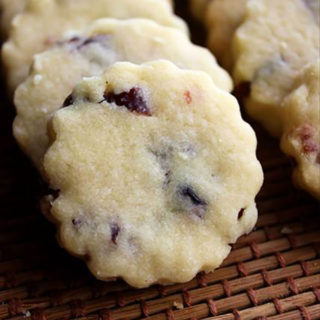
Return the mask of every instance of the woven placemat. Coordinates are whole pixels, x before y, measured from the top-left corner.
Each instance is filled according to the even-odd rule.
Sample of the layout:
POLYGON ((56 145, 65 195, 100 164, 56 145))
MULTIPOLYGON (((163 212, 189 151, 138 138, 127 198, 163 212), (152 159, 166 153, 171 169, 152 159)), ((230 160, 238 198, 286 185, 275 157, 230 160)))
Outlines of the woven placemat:
MULTIPOLYGON (((279 151, 278 142, 270 138, 263 130, 256 127, 259 142, 258 156, 263 165, 265 176, 265 183, 258 197, 259 219, 256 229, 250 234, 239 239, 228 258, 224 262, 221 268, 210 274, 200 274, 190 282, 166 287, 156 286, 143 290, 134 290, 122 281, 106 283, 95 280, 89 273, 83 263, 65 253, 57 244, 54 237, 55 228, 42 217, 37 208, 37 201, 41 188, 41 184, 37 174, 15 144, 11 132, 11 123, 14 115, 13 110, 2 89, 0 93, 0 293, 0 319, 23 320, 50 320, 67 319, 98 320, 135 319, 146 318, 155 320, 176 319, 249 320, 249 319, 298 320, 320 319, 320 225, 319 206, 307 195, 293 188, 290 177, 291 169, 290 163, 279 151)), ((182 12, 186 9, 181 6, 182 12)))

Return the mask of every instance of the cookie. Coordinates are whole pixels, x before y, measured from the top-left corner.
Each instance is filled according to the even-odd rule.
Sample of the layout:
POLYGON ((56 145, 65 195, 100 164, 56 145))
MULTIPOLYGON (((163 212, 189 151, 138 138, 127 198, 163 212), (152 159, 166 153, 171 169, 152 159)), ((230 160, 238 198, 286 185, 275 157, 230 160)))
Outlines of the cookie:
POLYGON ((0 29, 2 37, 5 38, 7 35, 9 31, 11 24, 11 22, 13 19, 17 14, 22 12, 24 8, 27 1, 28 0, 0 0, 0 29))
POLYGON ((282 136, 281 143, 282 150, 288 155, 294 159, 295 168, 293 177, 296 185, 308 191, 320 200, 320 59, 305 68, 296 82, 296 89, 283 101, 283 107, 285 112, 284 123, 284 132, 282 136))
POLYGON ((85 0, 29 0, 28 5, 22 14, 16 17, 15 22, 11 29, 10 37, 8 41, 3 47, 3 61, 8 77, 8 87, 12 91, 26 78, 34 54, 44 51, 54 44, 62 38, 86 27, 91 22, 99 18, 108 17, 123 19, 134 17, 150 18, 163 25, 174 27, 183 31, 187 32, 186 24, 179 18, 173 15, 172 8, 165 0, 141 0, 137 1, 127 0, 93 0, 89 1, 85 0))
POLYGON ((62 246, 76 256, 85 257, 90 269, 95 276, 102 280, 112 277, 121 277, 134 287, 146 287, 154 283, 164 284, 188 281, 200 271, 208 272, 219 266, 230 251, 230 245, 241 235, 250 231, 256 223, 257 213, 254 199, 262 183, 262 169, 255 156, 256 138, 252 128, 242 120, 236 99, 225 91, 219 89, 205 72, 182 70, 165 59, 140 65, 122 62, 113 65, 101 76, 83 79, 65 102, 66 107, 56 112, 50 123, 51 146, 44 157, 44 169, 51 188, 56 191, 56 198, 51 202, 50 219, 56 222, 59 229, 58 238, 62 246))
POLYGON ((208 4, 213 0, 190 0, 190 10, 194 17, 201 22, 203 22, 204 24, 205 19, 206 11, 208 4))
POLYGON ((41 168, 43 154, 47 150, 48 140, 46 133, 47 122, 52 113, 61 107, 65 98, 82 77, 101 74, 108 66, 117 61, 129 61, 137 64, 162 58, 170 60, 180 67, 190 69, 198 69, 207 72, 218 86, 229 92, 232 88, 232 81, 226 72, 218 66, 213 56, 206 49, 193 45, 186 35, 175 29, 161 26, 150 20, 144 19, 119 20, 109 19, 103 19, 93 23, 84 33, 74 35, 71 39, 60 43, 52 49, 35 56, 33 66, 29 77, 20 85, 16 91, 14 100, 17 111, 17 116, 14 122, 14 135, 23 149, 32 159, 37 168, 41 168))
POLYGON ((249 114, 264 125, 275 137, 281 135, 282 129, 282 111, 281 104, 283 100, 291 91, 296 77, 305 65, 319 57, 319 27, 310 8, 303 0, 248 0, 246 8, 246 14, 243 24, 237 29, 233 41, 233 54, 235 59, 234 76, 236 84, 248 83, 250 87, 250 93, 245 102, 249 114))
POLYGON ((233 61, 231 45, 234 34, 244 17, 247 0, 214 0, 210 2, 207 9, 206 22, 208 33, 208 46, 216 56, 220 63, 228 70, 232 70, 233 61))

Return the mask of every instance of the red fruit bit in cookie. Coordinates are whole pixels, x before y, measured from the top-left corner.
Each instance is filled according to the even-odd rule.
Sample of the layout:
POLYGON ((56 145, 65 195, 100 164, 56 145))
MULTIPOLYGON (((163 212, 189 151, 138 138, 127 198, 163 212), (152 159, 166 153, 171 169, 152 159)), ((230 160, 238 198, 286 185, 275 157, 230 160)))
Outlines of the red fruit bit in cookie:
POLYGON ((313 135, 313 127, 307 124, 304 125, 297 130, 299 130, 299 134, 302 141, 304 141, 310 139, 313 135))
POLYGON ((305 153, 309 153, 318 151, 318 147, 314 142, 310 141, 306 141, 303 146, 303 150, 305 153))
POLYGON ((128 92, 122 92, 118 94, 116 94, 113 92, 105 92, 104 97, 105 101, 109 102, 110 103, 114 103, 119 106, 123 106, 127 108, 129 111, 133 112, 147 116, 151 116, 150 110, 148 109, 146 101, 144 99, 143 93, 141 89, 136 87, 134 87, 128 92))
POLYGON ((63 108, 67 107, 71 105, 73 105, 74 101, 72 94, 70 94, 65 100, 61 108, 63 108))
POLYGON ((238 220, 239 220, 243 217, 245 209, 243 208, 239 211, 238 216, 238 220))
POLYGON ((188 185, 180 185, 179 188, 179 193, 182 198, 185 205, 184 207, 193 214, 200 218, 205 218, 207 207, 208 205, 206 201, 200 197, 192 187, 188 185))
POLYGON ((310 125, 308 123, 297 129, 298 134, 302 144, 302 148, 304 153, 309 153, 318 152, 319 150, 319 145, 315 142, 313 138, 314 136, 314 128, 310 125))
POLYGON ((110 35, 104 34, 100 35, 96 35, 88 38, 84 38, 76 36, 65 41, 60 41, 56 44, 61 45, 68 45, 70 46, 72 50, 80 50, 84 47, 94 43, 100 43, 102 44, 106 42, 110 37, 110 35))
POLYGON ((189 90, 188 90, 184 92, 184 96, 187 103, 188 104, 192 103, 192 98, 191 94, 189 90))
POLYGON ((116 223, 112 223, 110 224, 111 234, 111 240, 116 246, 117 244, 117 239, 119 235, 120 232, 120 228, 118 224, 116 223))
POLYGON ((83 224, 83 220, 79 218, 74 218, 73 220, 72 218, 72 222, 73 226, 77 229, 80 229, 81 228, 83 224))

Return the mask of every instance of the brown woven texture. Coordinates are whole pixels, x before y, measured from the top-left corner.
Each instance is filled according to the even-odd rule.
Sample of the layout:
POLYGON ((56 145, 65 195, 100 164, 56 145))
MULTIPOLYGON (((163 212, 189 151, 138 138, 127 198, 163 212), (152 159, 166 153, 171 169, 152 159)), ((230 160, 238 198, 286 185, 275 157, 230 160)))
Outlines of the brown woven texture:
POLYGON ((65 253, 57 244, 54 237, 55 229, 42 216, 37 208, 37 200, 43 187, 36 173, 14 143, 11 132, 11 124, 13 117, 13 109, 2 90, 0 94, 0 295, 0 319, 23 320, 51 320, 66 319, 97 320, 136 319, 145 318, 156 320, 210 319, 215 320, 242 320, 257 319, 261 320, 320 319, 320 220, 318 204, 305 194, 293 188, 290 177, 291 167, 290 163, 279 151, 277 141, 270 138, 261 129, 257 129, 259 145, 257 153, 265 171, 265 183, 258 197, 259 219, 256 229, 250 234, 239 239, 229 256, 218 270, 210 274, 200 274, 190 282, 166 287, 156 286, 142 290, 134 290, 122 281, 106 283, 95 280, 89 273, 83 263, 65 253))

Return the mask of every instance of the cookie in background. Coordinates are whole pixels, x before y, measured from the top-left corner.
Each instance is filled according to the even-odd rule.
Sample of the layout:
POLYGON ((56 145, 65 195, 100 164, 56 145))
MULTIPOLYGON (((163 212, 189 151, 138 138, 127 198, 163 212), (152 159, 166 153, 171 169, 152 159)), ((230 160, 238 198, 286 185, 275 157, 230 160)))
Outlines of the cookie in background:
POLYGON ((232 52, 232 41, 235 32, 244 19, 245 11, 247 0, 211 0, 206 9, 205 20, 208 33, 207 47, 214 53, 221 65, 229 71, 232 72, 234 60, 232 52))
POLYGON ((247 0, 190 0, 190 10, 194 17, 206 27, 208 35, 207 38, 207 46, 214 54, 217 58, 220 64, 226 69, 231 72, 233 64, 231 45, 234 33, 244 18, 245 9, 247 0))
POLYGON ((190 0, 189 3, 190 9, 193 15, 199 22, 203 22, 206 12, 207 6, 211 0, 190 0))
POLYGON ((295 166, 293 177, 297 186, 306 190, 320 201, 320 60, 317 60, 305 67, 295 82, 295 88, 290 95, 287 96, 282 105, 285 115, 283 119, 284 123, 283 127, 284 129, 281 140, 281 148, 286 154, 293 158, 295 166))
POLYGON ((28 4, 22 14, 18 15, 15 19, 12 25, 8 41, 3 45, 2 56, 3 62, 7 76, 8 87, 11 92, 26 78, 34 55, 43 51, 49 48, 63 38, 78 30, 84 29, 91 22, 99 18, 109 17, 123 19, 138 17, 151 19, 163 25, 179 29, 183 32, 188 33, 188 29, 185 22, 181 19, 174 15, 172 7, 164 0, 141 0, 137 1, 127 0, 93 0, 89 1, 85 0, 71 0, 67 1, 49 0, 29 0, 28 4))
POLYGON ((250 91, 244 102, 246 109, 251 116, 262 124, 273 136, 280 136, 282 132, 283 114, 282 101, 292 90, 296 78, 305 66, 319 57, 320 43, 320 30, 309 7, 302 0, 247 0, 245 19, 236 31, 233 41, 233 56, 235 61, 233 75, 236 84, 249 83, 250 91))
POLYGON ((16 15, 22 12, 28 0, 0 0, 0 34, 2 39, 6 39, 7 36, 9 32, 12 20, 13 20, 16 15))

